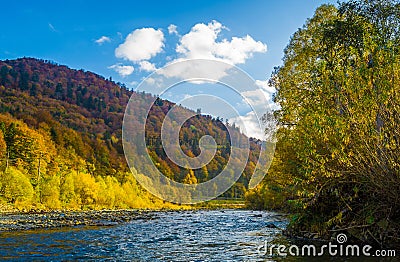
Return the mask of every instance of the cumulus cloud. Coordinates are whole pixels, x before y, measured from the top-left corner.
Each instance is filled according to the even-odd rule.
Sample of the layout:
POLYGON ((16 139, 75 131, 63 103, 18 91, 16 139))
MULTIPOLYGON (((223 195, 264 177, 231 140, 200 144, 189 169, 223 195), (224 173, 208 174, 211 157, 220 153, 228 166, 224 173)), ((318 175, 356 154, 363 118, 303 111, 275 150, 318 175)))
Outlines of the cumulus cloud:
POLYGON ((170 34, 174 34, 178 35, 177 26, 173 24, 170 24, 168 27, 168 33, 170 34))
POLYGON ((117 73, 123 77, 125 77, 132 74, 134 71, 134 67, 129 65, 126 65, 117 64, 110 66, 107 68, 115 70, 117 73))
POLYGON ((276 89, 272 86, 270 85, 268 80, 263 81, 261 80, 257 80, 256 79, 255 84, 267 92, 271 94, 271 93, 275 93, 276 91, 276 89))
POLYGON ((231 123, 235 123, 245 135, 249 137, 253 137, 261 140, 265 140, 265 134, 263 130, 264 130, 261 124, 262 124, 257 118, 255 112, 251 111, 246 114, 246 115, 233 118, 229 119, 230 124, 231 123))
POLYGON ((115 50, 115 57, 125 59, 133 62, 137 62, 150 59, 155 56, 159 53, 163 51, 164 43, 164 36, 163 32, 159 29, 149 28, 144 28, 140 29, 137 29, 132 32, 126 37, 125 42, 119 45, 115 50))
MULTIPOLYGON (((186 78, 193 75, 191 71, 205 71, 213 75, 213 79, 220 79, 226 75, 226 71, 232 66, 228 65, 243 64, 256 53, 262 53, 266 52, 267 48, 266 44, 255 40, 249 35, 242 37, 233 37, 230 39, 221 39, 220 35, 221 31, 227 28, 217 21, 214 20, 209 23, 199 23, 194 25, 189 32, 181 36, 177 33, 177 25, 171 24, 168 27, 169 34, 174 34, 179 35, 180 39, 176 46, 175 50, 178 57, 174 59, 170 57, 164 61, 168 64, 188 59, 206 59, 223 61, 229 64, 224 68, 201 68, 198 67, 188 70, 186 69, 182 70, 176 69, 176 74, 167 76, 168 77, 180 77, 186 78)), ((115 57, 130 61, 137 65, 140 71, 152 72, 158 69, 150 60, 163 51, 165 39, 164 35, 161 29, 147 28, 141 28, 133 31, 127 36, 124 42, 115 49, 115 57)), ((107 41, 102 37, 96 41, 107 41)))
POLYGON ((259 89, 254 89, 256 90, 246 91, 241 93, 250 103, 252 106, 254 108, 258 106, 262 106, 263 109, 265 106, 265 102, 269 100, 270 98, 270 97, 269 93, 268 93, 263 90, 259 89))
POLYGON ((267 48, 265 44, 259 41, 256 41, 248 35, 242 38, 234 37, 229 41, 225 39, 221 42, 215 44, 215 50, 214 52, 216 56, 228 61, 234 64, 240 64, 244 63, 247 59, 252 57, 254 53, 263 53, 267 51, 267 48))
POLYGON ((127 83, 128 85, 129 86, 133 89, 135 89, 139 83, 136 81, 132 81, 127 83))
POLYGON ((182 36, 179 43, 176 48, 176 52, 182 54, 184 58, 193 59, 198 58, 211 59, 215 58, 213 52, 216 42, 218 35, 222 29, 222 24, 216 21, 213 21, 207 24, 199 23, 192 27, 190 32, 182 36))
POLYGON ((265 135, 264 131, 266 127, 266 123, 262 119, 265 113, 270 112, 276 108, 276 104, 271 101, 271 90, 260 87, 257 83, 263 82, 265 81, 256 80, 256 85, 261 88, 249 91, 245 91, 240 93, 246 98, 241 102, 251 106, 251 111, 242 116, 239 116, 235 118, 231 118, 229 122, 235 122, 247 136, 265 140, 267 136, 265 135))
MULTIPOLYGON (((179 57, 171 61, 167 64, 171 64, 188 59, 204 59, 221 61, 227 63, 225 66, 205 65, 201 63, 198 65, 194 64, 191 68, 179 68, 179 66, 165 73, 165 77, 177 77, 185 79, 191 78, 192 75, 199 75, 199 72, 206 72, 207 79, 221 79, 227 75, 227 71, 235 64, 243 64, 248 59, 252 57, 254 53, 261 53, 266 52, 267 48, 265 44, 259 41, 254 40, 251 36, 239 37, 233 37, 230 39, 220 39, 220 34, 222 30, 227 30, 227 28, 217 21, 214 20, 207 24, 201 23, 195 24, 188 33, 181 36, 175 50, 179 57)), ((202 81, 197 81, 197 83, 202 83, 202 81)), ((160 71, 161 75, 164 72, 160 71)))
POLYGON ((95 43, 99 44, 100 45, 101 45, 106 42, 111 42, 111 39, 109 37, 105 36, 101 36, 99 39, 95 40, 95 43))
POLYGON ((140 70, 150 72, 152 72, 158 69, 156 67, 153 63, 151 63, 148 61, 141 61, 139 62, 140 70))
MULTIPOLYGON (((227 75, 227 71, 233 67, 229 64, 223 63, 215 63, 215 61, 198 61, 194 60, 190 62, 190 66, 186 63, 173 63, 181 60, 176 58, 166 69, 162 68, 157 71, 159 74, 167 78, 177 78, 186 80, 195 78, 209 79, 218 80, 222 78, 227 75)), ((204 83, 204 81, 190 81, 193 83, 204 83)))
POLYGON ((231 64, 243 64, 247 59, 252 57, 254 53, 263 53, 267 51, 267 45, 259 41, 254 40, 251 36, 247 35, 244 37, 233 37, 229 40, 225 38, 218 42, 218 37, 223 29, 227 28, 215 20, 207 24, 199 23, 193 26, 190 32, 182 36, 179 43, 176 48, 177 53, 181 54, 182 58, 191 59, 201 58, 204 59, 218 59, 231 64))
POLYGON ((244 100, 241 102, 251 105, 251 111, 243 115, 233 118, 229 120, 231 123, 235 122, 248 137, 252 137, 257 138, 263 140, 271 138, 272 133, 270 133, 274 131, 274 123, 270 121, 266 123, 264 119, 263 121, 264 114, 273 110, 277 109, 277 105, 271 100, 272 95, 275 91, 275 88, 269 85, 268 81, 255 80, 255 84, 257 88, 253 90, 241 92, 241 95, 245 96, 246 101, 244 100), (268 134, 265 134, 265 130, 268 130, 268 134))

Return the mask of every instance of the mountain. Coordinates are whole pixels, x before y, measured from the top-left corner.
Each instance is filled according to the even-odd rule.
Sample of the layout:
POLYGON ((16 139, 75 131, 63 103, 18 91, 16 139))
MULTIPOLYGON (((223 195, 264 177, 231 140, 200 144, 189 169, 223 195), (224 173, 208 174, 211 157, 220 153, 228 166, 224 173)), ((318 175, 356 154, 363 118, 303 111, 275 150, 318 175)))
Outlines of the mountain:
MULTIPOLYGON (((121 183, 125 179, 128 168, 125 160, 121 141, 122 131, 122 121, 125 109, 130 97, 134 96, 139 111, 141 103, 152 98, 152 94, 137 93, 127 89, 125 85, 84 70, 75 70, 50 61, 31 58, 0 61, 0 113, 8 120, 3 122, 3 137, 7 131, 7 125, 18 120, 23 122, 30 129, 47 134, 55 148, 56 155, 65 157, 69 154, 77 157, 76 161, 71 161, 58 171, 61 175, 69 170, 82 170, 94 177, 103 177, 111 176, 121 183)), ((161 145, 160 132, 162 122, 166 114, 175 104, 167 100, 157 99, 146 125, 146 140, 151 157, 161 171, 175 181, 184 182, 194 177, 200 183, 216 176, 225 167, 230 155, 230 145, 228 131, 219 118, 203 115, 198 115, 186 121, 180 131, 180 142, 182 150, 189 156, 197 156, 200 152, 198 147, 200 138, 206 134, 214 137, 218 145, 218 149, 214 158, 206 167, 195 170, 190 170, 175 165, 166 155, 161 145)), ((250 139, 251 152, 246 168, 238 182, 232 189, 224 194, 225 197, 239 197, 243 196, 257 160, 257 156, 260 149, 260 140, 250 139)), ((9 152, 17 149, 6 143, 9 156, 4 158, 11 163, 28 161, 17 152, 9 152)), ((244 140, 248 140, 237 128, 233 128, 235 134, 244 140)), ((24 167, 24 172, 32 172, 36 168, 24 167)), ((182 112, 190 110, 181 107, 182 112)))

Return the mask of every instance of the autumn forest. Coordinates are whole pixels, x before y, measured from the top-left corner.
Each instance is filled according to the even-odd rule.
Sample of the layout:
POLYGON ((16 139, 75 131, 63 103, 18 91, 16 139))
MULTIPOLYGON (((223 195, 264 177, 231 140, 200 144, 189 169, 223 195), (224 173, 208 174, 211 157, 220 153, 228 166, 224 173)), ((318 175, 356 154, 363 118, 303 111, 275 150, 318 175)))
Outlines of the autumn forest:
MULTIPOLYGON (((400 246, 400 10, 400 2, 395 0, 384 1, 352 0, 337 5, 323 5, 294 33, 285 49, 281 67, 277 66, 268 81, 276 90, 273 99, 278 106, 272 114, 278 125, 276 150, 272 164, 261 184, 250 191, 248 185, 257 163, 262 141, 249 138, 251 151, 246 167, 238 181, 219 198, 226 199, 245 199, 247 209, 276 210, 289 214, 290 221, 286 234, 293 236, 310 236, 328 239, 333 234, 344 232, 355 240, 381 246, 400 246)), ((122 121, 126 106, 131 96, 136 98, 135 110, 141 110, 142 103, 152 98, 152 94, 133 92, 123 84, 84 70, 75 70, 51 61, 25 57, 17 59, 0 61, 0 206, 20 210, 68 210, 158 208, 184 208, 157 198, 141 187, 127 166, 122 145, 122 121)), ((182 151, 192 157, 200 155, 199 140, 205 135, 211 135, 219 146, 214 157, 206 166, 194 170, 178 166, 169 159, 163 149, 160 134, 162 122, 174 103, 158 98, 146 123, 146 142, 149 155, 160 171, 172 180, 189 184, 205 182, 217 176, 226 165, 230 156, 230 138, 226 126, 233 126, 234 135, 244 140, 248 139, 234 124, 218 117, 201 114, 201 109, 182 126, 179 134, 182 151)), ((182 112, 189 112, 188 108, 181 107, 182 112)))

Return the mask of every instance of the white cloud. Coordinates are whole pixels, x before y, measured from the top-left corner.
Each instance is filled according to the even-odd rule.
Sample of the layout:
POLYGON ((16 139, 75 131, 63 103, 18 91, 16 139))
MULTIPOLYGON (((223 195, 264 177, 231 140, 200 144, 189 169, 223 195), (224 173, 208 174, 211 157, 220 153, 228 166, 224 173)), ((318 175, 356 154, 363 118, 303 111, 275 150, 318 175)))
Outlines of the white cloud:
POLYGON ((129 65, 126 65, 117 64, 110 66, 107 68, 115 70, 117 73, 123 77, 125 77, 133 73, 134 71, 134 67, 129 65))
POLYGON ((256 79, 255 84, 267 92, 271 94, 271 93, 275 93, 276 91, 276 89, 272 86, 270 85, 268 80, 263 81, 261 80, 257 80, 256 79))
POLYGON ((174 34, 178 35, 177 26, 173 24, 171 24, 168 26, 168 30, 169 34, 174 34))
POLYGON ((146 84, 151 85, 155 84, 156 81, 155 78, 149 77, 151 78, 146 78, 144 81, 146 84))
POLYGON ((260 41, 256 41, 248 35, 245 37, 239 38, 234 36, 231 41, 225 39, 221 42, 215 44, 215 55, 234 64, 240 64, 244 63, 247 59, 252 57, 254 53, 263 53, 267 51, 267 46, 260 41))
MULTIPOLYGON (((232 65, 245 63, 247 59, 251 58, 254 53, 262 53, 266 52, 267 48, 265 44, 259 41, 254 40, 251 36, 247 35, 244 37, 233 37, 230 39, 220 39, 220 35, 221 31, 228 28, 214 20, 207 24, 201 23, 195 24, 187 34, 181 36, 175 50, 179 57, 175 59, 167 55, 166 64, 170 64, 188 59, 202 59, 219 60, 228 64, 223 68, 219 67, 203 68, 199 65, 189 69, 177 67, 164 73, 166 77, 178 77, 186 79, 193 75, 198 75, 199 71, 204 71, 213 79, 220 79, 226 75, 226 72, 232 65)), ((138 65, 141 71, 153 72, 157 69, 154 63, 150 62, 151 59, 163 51, 165 38, 161 29, 147 28, 141 28, 133 31, 127 36, 124 42, 115 49, 115 56, 132 62, 138 65)), ((176 25, 170 24, 168 27, 169 34, 178 34, 176 25)))
POLYGON ((153 57, 159 53, 163 51, 164 43, 164 36, 163 32, 159 29, 157 30, 153 28, 143 28, 141 29, 137 29, 132 32, 126 37, 125 42, 119 45, 115 50, 115 56, 118 58, 122 58, 134 62, 138 62, 143 60, 147 60, 153 57))
MULTIPOLYGON (((265 140, 267 136, 265 135, 264 131, 266 127, 264 122, 261 119, 265 113, 269 112, 277 107, 271 100, 271 92, 266 91, 262 86, 261 88, 249 91, 240 92, 245 97, 246 101, 245 100, 241 101, 247 105, 251 106, 251 111, 242 116, 235 117, 230 119, 230 122, 235 122, 247 136, 252 137, 259 138, 257 139, 265 140), (260 119, 257 118, 257 114, 258 116, 260 119)), ((242 106, 242 104, 237 104, 238 107, 242 106)))
POLYGON ((227 29, 222 24, 214 20, 206 25, 207 24, 199 23, 192 27, 190 32, 182 36, 179 43, 176 48, 177 53, 181 54, 182 58, 191 59, 196 59, 200 58, 205 59, 218 59, 231 64, 243 64, 247 59, 252 57, 254 53, 262 53, 266 52, 267 48, 266 44, 265 44, 260 41, 256 41, 249 35, 241 38, 233 36, 231 40, 225 39, 218 41, 218 37, 222 29, 227 29))
POLYGON ((95 43, 99 44, 100 45, 101 45, 106 42, 111 42, 111 39, 109 37, 105 36, 101 36, 99 39, 95 40, 95 43))
POLYGON ((233 118, 229 119, 230 124, 231 123, 235 123, 246 136, 251 137, 257 138, 261 140, 265 140, 264 128, 259 124, 263 124, 258 121, 256 114, 252 111, 246 114, 246 115, 233 118))
MULTIPOLYGON (((240 93, 246 98, 240 103, 245 103, 251 106, 251 111, 250 111, 244 115, 232 118, 230 120, 231 123, 235 122, 247 136, 257 138, 263 140, 270 138, 271 133, 265 134, 265 130, 269 128, 267 123, 262 120, 264 114, 273 110, 277 109, 277 105, 271 100, 272 93, 274 93, 275 89, 269 85, 268 81, 255 80, 256 89, 242 92, 240 93)), ((239 104, 236 106, 239 107, 243 105, 239 104)), ((272 129, 268 131, 271 132, 272 129)))
POLYGON ((136 81, 132 81, 128 83, 127 84, 133 89, 135 89, 139 83, 136 81))
MULTIPOLYGON (((254 53, 261 53, 266 52, 266 45, 259 41, 255 41, 252 37, 248 35, 242 38, 234 37, 230 40, 226 39, 219 39, 221 31, 228 28, 214 20, 207 24, 201 23, 194 25, 188 33, 181 36, 175 50, 179 57, 169 62, 171 64, 188 59, 204 59, 221 61, 227 63, 226 66, 212 64, 204 66, 204 63, 199 63, 198 65, 194 62, 190 68, 181 68, 177 66, 167 72, 159 72, 167 77, 178 77, 182 79, 186 79, 200 75, 204 72, 207 79, 220 79, 227 75, 227 71, 235 64, 245 63, 247 59, 252 57, 254 53)), ((197 82, 202 84, 202 81, 197 82)))
MULTIPOLYGON (((242 131, 248 136, 257 138, 263 140, 270 138, 271 133, 265 134, 264 131, 268 128, 267 124, 260 119, 257 119, 256 112, 259 118, 262 118, 265 113, 269 112, 278 108, 277 104, 274 103, 271 99, 273 95, 271 94, 275 92, 275 88, 269 85, 268 81, 255 80, 255 85, 260 88, 255 90, 242 92, 241 94, 245 97, 252 107, 252 111, 248 112, 246 115, 237 117, 231 119, 232 122, 236 122, 238 126, 240 126, 242 131)), ((272 129, 268 131, 271 132, 272 129)))
POLYGON ((263 90, 259 89, 254 89, 256 90, 246 91, 241 93, 250 103, 253 108, 255 108, 259 106, 263 106, 261 107, 264 108, 267 101, 269 101, 270 97, 269 93, 268 93, 263 90))
POLYGON ((150 61, 141 61, 139 62, 140 70, 145 71, 152 72, 156 70, 157 70, 157 69, 154 64, 149 62, 150 61))
POLYGON ((222 24, 216 21, 213 21, 207 24, 201 23, 194 25, 190 32, 182 36, 179 43, 176 48, 176 52, 182 54, 184 58, 193 59, 198 58, 211 59, 215 58, 213 52, 217 37, 220 32, 222 28, 222 24))
MULTIPOLYGON (((196 61, 197 60, 190 61, 190 66, 188 66, 188 63, 178 63, 184 59, 177 59, 172 61, 167 68, 162 68, 157 71, 159 74, 167 78, 171 78, 175 77, 186 80, 196 78, 196 80, 201 80, 197 78, 209 79, 217 80, 227 75, 227 71, 233 66, 225 63, 217 63, 214 61, 202 61, 204 60, 196 61)), ((204 83, 204 81, 196 81, 196 83, 204 83)), ((195 83, 194 80, 190 82, 195 83)))
POLYGON ((158 92, 152 88, 158 89, 164 86, 164 79, 160 78, 156 78, 150 77, 145 79, 144 79, 143 83, 145 87, 144 90, 150 91, 149 90, 153 91, 152 93, 156 94, 158 92))

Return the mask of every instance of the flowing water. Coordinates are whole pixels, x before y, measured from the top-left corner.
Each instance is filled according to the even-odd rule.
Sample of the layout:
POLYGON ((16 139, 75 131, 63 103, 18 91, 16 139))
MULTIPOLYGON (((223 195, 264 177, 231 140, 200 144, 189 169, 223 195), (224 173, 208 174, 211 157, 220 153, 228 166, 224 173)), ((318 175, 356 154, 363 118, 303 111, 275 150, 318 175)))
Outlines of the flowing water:
POLYGON ((240 210, 209 210, 207 211, 193 211, 153 212, 149 215, 142 216, 130 222, 116 225, 93 227, 77 227, 56 229, 16 231, 0 233, 0 260, 6 259, 21 261, 69 261, 73 260, 90 261, 208 261, 311 261, 399 261, 397 257, 383 260, 376 257, 343 256, 339 257, 319 256, 281 256, 275 252, 272 257, 266 251, 266 242, 270 248, 272 244, 289 246, 293 244, 300 246, 310 244, 321 245, 327 242, 304 240, 290 240, 282 237, 281 232, 287 225, 287 221, 284 216, 273 212, 240 210))
POLYGON ((287 223, 283 217, 276 213, 257 211, 235 210, 216 210, 214 211, 194 211, 156 212, 151 220, 139 219, 123 224, 105 227, 90 227, 21 231, 0 233, 0 257, 21 260, 89 260, 164 261, 264 261, 268 259, 256 250, 265 240, 270 241, 278 236, 287 223))

